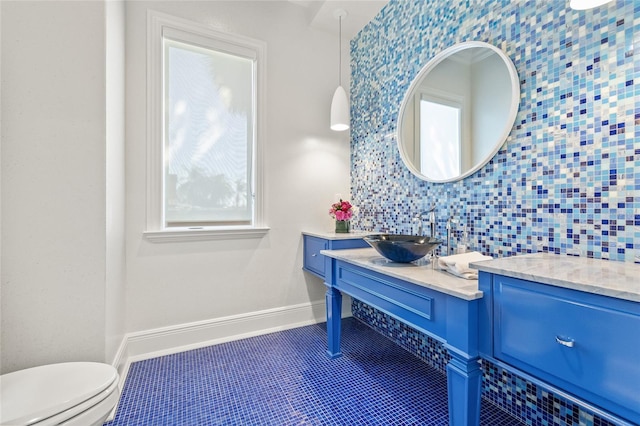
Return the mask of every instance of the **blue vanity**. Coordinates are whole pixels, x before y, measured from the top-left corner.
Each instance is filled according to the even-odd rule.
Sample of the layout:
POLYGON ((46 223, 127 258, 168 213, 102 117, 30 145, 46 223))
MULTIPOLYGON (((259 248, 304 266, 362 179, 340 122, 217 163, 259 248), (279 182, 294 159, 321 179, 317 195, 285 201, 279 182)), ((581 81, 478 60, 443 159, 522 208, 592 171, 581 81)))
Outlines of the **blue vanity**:
POLYGON ((482 374, 479 363, 478 332, 477 321, 482 293, 478 290, 477 281, 463 280, 432 268, 430 263, 397 264, 389 262, 371 248, 363 249, 325 251, 325 271, 328 347, 328 356, 332 358, 341 356, 340 343, 340 317, 343 292, 395 318, 443 343, 451 357, 447 367, 448 398, 450 423, 454 425, 477 425, 479 420, 482 374))
MULTIPOLYGON (((475 263, 480 272, 480 280, 464 280, 432 268, 430 263, 395 264, 387 261, 371 248, 321 251, 326 292, 328 357, 340 357, 340 316, 343 293, 362 301, 441 342, 451 356, 447 369, 450 424, 456 426, 479 425, 482 377, 479 360, 485 358, 559 394, 578 401, 598 413, 621 424, 640 424, 640 265, 543 254, 528 255, 475 263)), ((305 270, 310 255, 305 251, 305 270)))
MULTIPOLYGON (((480 348, 481 357, 503 366, 569 399, 578 399, 582 405, 594 404, 590 409, 597 413, 602 410, 613 414, 612 422, 616 424, 640 424, 640 265, 540 253, 495 260, 476 264, 479 271, 479 289, 484 293, 479 312, 480 348)), ((610 417, 606 412, 603 417, 610 417)))

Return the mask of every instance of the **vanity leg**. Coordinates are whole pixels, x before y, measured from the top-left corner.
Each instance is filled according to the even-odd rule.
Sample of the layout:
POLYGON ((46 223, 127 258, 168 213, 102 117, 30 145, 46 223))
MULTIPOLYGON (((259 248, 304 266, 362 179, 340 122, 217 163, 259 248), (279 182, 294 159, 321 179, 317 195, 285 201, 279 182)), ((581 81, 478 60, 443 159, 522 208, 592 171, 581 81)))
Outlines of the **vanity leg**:
POLYGON ((330 359, 339 358, 342 354, 340 349, 341 327, 341 317, 342 295, 340 291, 330 286, 328 286, 326 294, 326 311, 327 327, 328 347, 327 354, 330 359))
POLYGON ((478 426, 480 417, 482 374, 479 364, 479 357, 468 358, 454 352, 450 351, 451 359, 447 365, 448 400, 449 414, 449 424, 452 426, 478 426))

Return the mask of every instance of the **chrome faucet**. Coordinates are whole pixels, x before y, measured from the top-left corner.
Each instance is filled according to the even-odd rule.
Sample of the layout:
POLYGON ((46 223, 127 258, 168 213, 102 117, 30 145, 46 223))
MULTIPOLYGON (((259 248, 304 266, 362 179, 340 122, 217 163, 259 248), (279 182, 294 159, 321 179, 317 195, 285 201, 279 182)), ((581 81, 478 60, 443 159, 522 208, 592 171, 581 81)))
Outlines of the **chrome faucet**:
POLYGON ((430 209, 422 212, 415 216, 414 219, 419 221, 418 236, 424 236, 423 224, 425 223, 423 221, 426 217, 426 222, 429 226, 430 230, 430 237, 435 239, 436 229, 436 223, 435 208, 434 204, 430 209))

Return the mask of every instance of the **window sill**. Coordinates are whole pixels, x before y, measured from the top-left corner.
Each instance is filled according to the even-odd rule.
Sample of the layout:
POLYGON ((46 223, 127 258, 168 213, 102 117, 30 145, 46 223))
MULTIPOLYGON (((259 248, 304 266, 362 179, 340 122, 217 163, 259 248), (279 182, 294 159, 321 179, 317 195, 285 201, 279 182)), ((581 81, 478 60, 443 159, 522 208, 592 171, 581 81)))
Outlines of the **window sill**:
POLYGON ((166 229, 155 231, 147 231, 143 233, 144 237, 152 243, 166 243, 196 241, 223 240, 254 238, 261 238, 266 235, 270 228, 266 227, 227 227, 223 228, 203 227, 198 229, 180 228, 166 229))

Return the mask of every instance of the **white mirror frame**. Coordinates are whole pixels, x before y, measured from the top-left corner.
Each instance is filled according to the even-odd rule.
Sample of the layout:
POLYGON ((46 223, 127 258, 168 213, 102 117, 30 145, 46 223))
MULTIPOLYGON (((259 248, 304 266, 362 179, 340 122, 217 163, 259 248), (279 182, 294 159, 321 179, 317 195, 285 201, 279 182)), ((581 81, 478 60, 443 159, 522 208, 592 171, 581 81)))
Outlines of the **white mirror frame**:
POLYGON ((508 56, 500 49, 488 43, 479 41, 469 41, 459 43, 444 50, 433 57, 420 71, 412 82, 407 91, 400 107, 397 124, 397 142, 402 160, 411 173, 422 180, 437 183, 453 182, 466 178, 484 166, 493 158, 503 145, 512 130, 519 107, 520 93, 520 82, 516 68, 508 56), (422 83, 423 78, 441 62, 455 53, 471 48, 479 47, 490 49, 500 57, 506 66, 511 80, 511 101, 509 113, 504 128, 493 149, 485 158, 473 167, 458 176, 449 179, 441 180, 431 179, 420 172, 414 165, 404 147, 402 140, 402 134, 405 112, 408 103, 413 101, 414 95, 417 89, 422 83))

